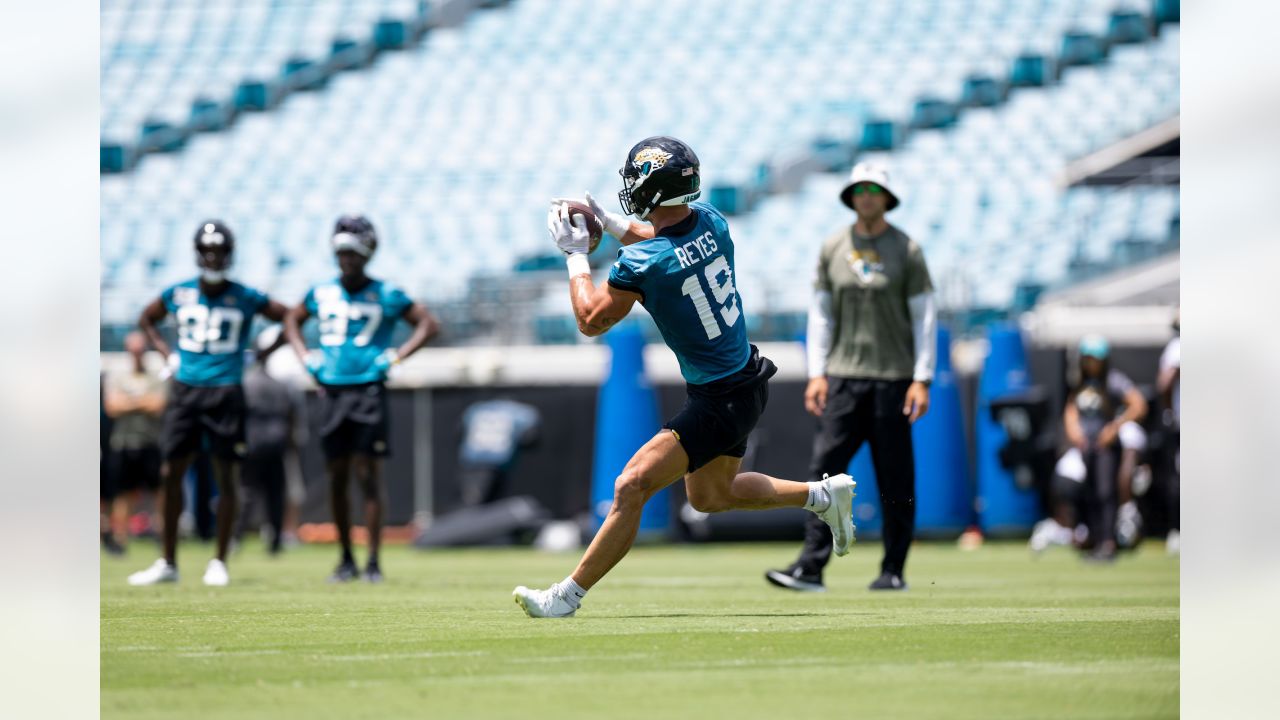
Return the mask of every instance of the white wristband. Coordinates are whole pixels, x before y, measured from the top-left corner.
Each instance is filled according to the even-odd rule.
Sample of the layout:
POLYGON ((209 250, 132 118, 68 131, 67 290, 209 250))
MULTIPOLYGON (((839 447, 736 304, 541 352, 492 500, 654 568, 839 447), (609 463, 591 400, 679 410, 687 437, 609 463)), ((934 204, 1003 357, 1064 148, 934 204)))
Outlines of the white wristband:
POLYGON ((566 261, 568 272, 570 278, 583 274, 591 275, 591 271, 587 255, 584 253, 573 253, 567 257, 566 261))
POLYGON ((616 238, 621 239, 630 229, 631 223, 628 217, 614 213, 607 213, 602 220, 602 224, 605 230, 616 238))

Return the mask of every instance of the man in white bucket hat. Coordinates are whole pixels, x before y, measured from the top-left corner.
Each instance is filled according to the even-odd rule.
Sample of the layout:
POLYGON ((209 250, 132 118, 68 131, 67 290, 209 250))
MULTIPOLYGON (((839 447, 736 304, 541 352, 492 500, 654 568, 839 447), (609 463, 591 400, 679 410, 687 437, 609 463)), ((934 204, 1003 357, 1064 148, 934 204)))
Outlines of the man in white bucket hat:
MULTIPOLYGON (((840 200, 857 214, 856 222, 840 229, 824 242, 817 265, 807 334, 808 384, 805 394, 806 409, 821 419, 809 470, 814 478, 844 472, 863 442, 870 442, 883 515, 884 555, 879 576, 869 585, 872 590, 906 590, 903 574, 907 553, 913 538, 915 513, 914 470, 911 425, 927 411, 936 350, 933 286, 920 246, 883 217, 900 204, 886 169, 874 163, 858 163, 840 194, 840 200)), ((804 547, 797 561, 785 569, 768 571, 765 579, 781 588, 806 591, 823 591, 822 573, 831 555, 832 537, 827 527, 807 523, 804 547)))

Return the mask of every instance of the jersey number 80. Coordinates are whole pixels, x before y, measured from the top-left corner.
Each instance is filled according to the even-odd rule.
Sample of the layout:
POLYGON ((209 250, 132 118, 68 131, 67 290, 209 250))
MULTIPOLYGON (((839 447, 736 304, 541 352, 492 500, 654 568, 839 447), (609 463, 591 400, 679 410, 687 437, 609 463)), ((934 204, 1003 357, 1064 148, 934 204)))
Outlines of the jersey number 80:
POLYGON ((193 353, 226 354, 237 350, 240 333, 244 320, 244 314, 240 309, 232 307, 211 307, 204 305, 195 304, 181 306, 176 313, 179 349, 193 353))

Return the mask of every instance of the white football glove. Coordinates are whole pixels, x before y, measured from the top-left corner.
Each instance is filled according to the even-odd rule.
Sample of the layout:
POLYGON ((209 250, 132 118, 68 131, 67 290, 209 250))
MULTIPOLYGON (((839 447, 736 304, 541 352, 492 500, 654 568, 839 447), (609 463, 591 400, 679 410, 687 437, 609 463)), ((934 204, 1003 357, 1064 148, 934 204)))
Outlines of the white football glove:
POLYGON ((567 256, 588 253, 590 245, 590 235, 584 218, 571 218, 568 204, 560 203, 552 208, 548 215, 548 230, 557 247, 567 256))
POLYGON ((628 217, 622 214, 606 211, 595 199, 590 192, 585 192, 586 203, 600 221, 604 230, 620 240, 630 228, 631 223, 628 217))
POLYGON ((175 375, 180 365, 180 355, 176 352, 172 352, 167 356, 165 366, 160 370, 159 377, 162 380, 166 380, 175 375))

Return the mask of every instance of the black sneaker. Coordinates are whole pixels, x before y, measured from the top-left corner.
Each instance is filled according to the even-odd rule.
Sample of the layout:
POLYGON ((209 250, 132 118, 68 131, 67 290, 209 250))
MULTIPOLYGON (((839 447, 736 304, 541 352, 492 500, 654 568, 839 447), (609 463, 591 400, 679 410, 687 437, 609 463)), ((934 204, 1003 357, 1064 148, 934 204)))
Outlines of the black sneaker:
POLYGON ((366 567, 364 575, 366 581, 372 584, 377 584, 383 582, 383 575, 378 564, 376 563, 369 563, 366 567))
POLYGON ((117 542, 110 534, 102 536, 102 547, 109 555, 116 556, 123 556, 126 552, 126 548, 117 542))
POLYGON ((349 582, 358 579, 360 575, 359 570, 353 561, 342 561, 335 569, 333 573, 327 580, 332 583, 349 582))
POLYGON ((766 580, 772 584, 779 587, 804 592, 822 592, 826 590, 821 574, 805 575, 800 567, 793 567, 783 570, 768 570, 765 574, 766 580))
POLYGON ((888 572, 884 572, 874 581, 869 586, 870 590, 904 591, 908 589, 907 585, 904 581, 901 576, 888 572))

